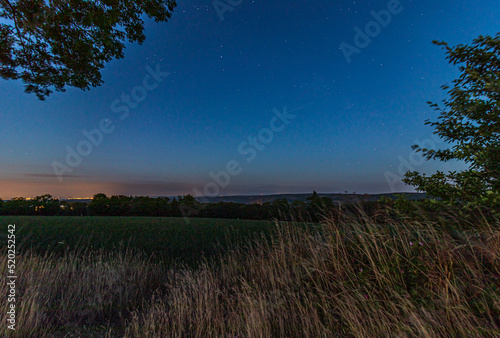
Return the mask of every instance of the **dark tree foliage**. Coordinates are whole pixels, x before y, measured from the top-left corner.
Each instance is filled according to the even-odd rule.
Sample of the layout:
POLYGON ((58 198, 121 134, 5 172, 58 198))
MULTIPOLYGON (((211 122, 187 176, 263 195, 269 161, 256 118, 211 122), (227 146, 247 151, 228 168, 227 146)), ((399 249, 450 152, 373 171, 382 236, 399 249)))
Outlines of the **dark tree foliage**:
POLYGON ((54 199, 51 195, 45 194, 47 195, 38 196, 32 199, 16 198, 0 203, 0 215, 30 215, 47 216, 58 215, 60 212, 60 203, 58 199, 54 199))
POLYGON ((318 222, 326 219, 338 219, 341 214, 355 214, 360 211, 367 216, 376 218, 381 214, 386 215, 384 211, 389 204, 408 216, 409 203, 413 204, 418 202, 401 199, 404 203, 398 206, 398 201, 394 202, 388 197, 378 202, 359 201, 354 203, 348 202, 342 205, 334 204, 330 198, 320 196, 314 191, 305 201, 296 200, 291 203, 286 199, 278 199, 274 201, 260 204, 247 204, 227 202, 209 203, 200 203, 192 195, 179 196, 171 200, 167 197, 160 197, 126 196, 122 195, 108 196, 104 194, 96 194, 90 203, 74 201, 60 201, 49 195, 43 195, 31 199, 17 198, 5 201, 0 200, 0 215, 79 216, 129 216, 164 217, 222 218, 230 219, 266 220, 309 222, 318 222), (186 210, 196 212, 186 214, 186 210))
POLYGON ((124 58, 124 42, 137 42, 141 45, 144 40, 144 14, 158 22, 164 22, 169 19, 176 4, 175 0, 21 0, 0 0, 0 18, 9 23, 0 23, 0 75, 6 79, 21 79, 25 84, 26 92, 35 94, 43 101, 53 90, 64 91, 66 86, 87 90, 91 87, 99 86, 102 82, 100 71, 106 63, 113 59, 124 58))
POLYGON ((320 221, 320 216, 330 215, 333 208, 333 202, 330 198, 324 197, 319 196, 316 191, 313 191, 312 195, 306 198, 308 204, 306 209, 308 212, 310 218, 314 221, 320 221))
POLYGON ((435 128, 435 133, 452 146, 448 149, 437 150, 421 148, 417 145, 412 148, 422 152, 427 159, 436 159, 441 161, 460 160, 468 164, 468 169, 461 172, 437 173, 430 176, 416 172, 408 172, 403 181, 408 184, 416 186, 418 191, 425 191, 428 195, 444 203, 451 204, 477 206, 500 206, 500 32, 495 37, 481 36, 468 45, 460 45, 453 47, 444 42, 433 42, 445 49, 448 61, 454 65, 459 65, 460 76, 454 80, 451 87, 446 85, 441 88, 448 91, 449 98, 443 101, 443 107, 430 103, 440 114, 437 122, 425 122, 435 128))
POLYGON ((317 222, 320 218, 318 214, 330 213, 334 210, 332 201, 324 197, 320 198, 316 193, 307 202, 296 201, 290 204, 285 198, 261 204, 247 204, 222 202, 201 204, 192 195, 180 196, 171 200, 167 197, 156 197, 158 198, 135 196, 136 197, 122 195, 110 196, 101 193, 95 195, 90 203, 60 201, 49 195, 39 196, 32 199, 16 198, 6 201, 0 201, 0 215, 30 215, 95 216, 137 216, 160 217, 188 217, 242 219, 256 220, 311 221, 317 222))

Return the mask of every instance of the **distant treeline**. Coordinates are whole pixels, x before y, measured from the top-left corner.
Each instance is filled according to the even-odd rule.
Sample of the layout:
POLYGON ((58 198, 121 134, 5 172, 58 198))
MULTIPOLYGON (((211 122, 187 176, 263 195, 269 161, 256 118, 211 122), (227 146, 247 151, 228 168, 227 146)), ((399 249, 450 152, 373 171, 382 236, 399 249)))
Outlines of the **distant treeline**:
MULTIPOLYGON (((191 195, 177 197, 172 199, 166 197, 150 198, 152 197, 112 196, 101 194, 95 195, 90 203, 78 202, 60 201, 49 195, 38 196, 32 199, 16 198, 6 201, 0 201, 0 215, 28 215, 51 216, 132 216, 220 218, 262 220, 278 219, 283 220, 298 220, 317 221, 323 214, 335 214, 342 208, 349 208, 349 206, 341 206, 333 202, 330 198, 318 196, 315 191, 304 201, 297 201, 290 202, 285 199, 259 204, 248 204, 221 202, 217 203, 200 203, 191 195)), ((367 214, 373 214, 382 207, 383 202, 359 202, 357 208, 361 205, 367 214)))

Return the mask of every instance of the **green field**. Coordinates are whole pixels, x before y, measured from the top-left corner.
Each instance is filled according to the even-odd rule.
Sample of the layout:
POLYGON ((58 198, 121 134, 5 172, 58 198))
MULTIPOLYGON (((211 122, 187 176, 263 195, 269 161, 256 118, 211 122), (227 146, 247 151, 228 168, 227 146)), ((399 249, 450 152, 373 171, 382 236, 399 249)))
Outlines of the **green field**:
MULTIPOLYGON (((250 238, 258 236, 262 233, 269 234, 275 227, 274 222, 266 221, 232 220, 224 219, 190 219, 188 223, 182 218, 128 217, 48 217, 26 216, 1 216, 0 221, 0 233, 2 237, 6 237, 8 224, 16 224, 16 231, 17 249, 21 252, 31 249, 39 253, 48 253, 59 254, 70 251, 86 249, 112 251, 129 249, 145 253, 147 256, 160 257, 164 262, 175 261, 186 263, 195 262, 203 257, 209 258, 222 250, 229 248, 250 238)), ((1 240, 0 248, 7 244, 7 240, 1 240)))
MULTIPOLYGON (((328 219, 316 226, 303 224, 211 219, 192 219, 188 225, 183 219, 161 218, 83 217, 0 217, 3 252, 5 250, 7 224, 16 224, 16 245, 19 252, 15 257, 15 263, 0 259, 0 270, 15 274, 15 289, 6 283, 0 284, 0 294, 15 294, 17 328, 13 336, 4 325, 0 334, 15 337, 270 337, 278 336, 295 337, 349 336, 353 337, 403 336, 498 337, 500 312, 500 243, 499 220, 478 219, 473 229, 458 231, 452 222, 389 219, 382 224, 360 215, 342 220, 328 219), (272 234, 272 240, 263 238, 245 247, 245 241, 262 233, 272 234), (32 248, 42 255, 30 253, 32 248)), ((0 304, 0 313, 7 313, 7 301, 0 304)))

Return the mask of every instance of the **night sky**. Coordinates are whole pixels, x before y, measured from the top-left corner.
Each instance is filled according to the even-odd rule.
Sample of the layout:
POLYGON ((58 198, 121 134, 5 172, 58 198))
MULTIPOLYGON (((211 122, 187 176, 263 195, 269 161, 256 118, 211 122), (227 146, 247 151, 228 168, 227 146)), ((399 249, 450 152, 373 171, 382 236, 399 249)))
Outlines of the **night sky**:
MULTIPOLYGON (((480 35, 493 35, 500 30, 500 4, 499 0, 471 1, 401 1, 398 7, 396 1, 283 1, 245 0, 219 16, 211 1, 180 1, 170 21, 159 24, 146 19, 146 42, 127 46, 124 59, 111 61, 102 72, 104 85, 84 92, 75 88, 51 95, 45 102, 25 93, 21 82, 0 80, 0 198, 26 197, 48 193, 60 197, 90 197, 97 193, 160 196, 192 194, 220 195, 319 192, 342 192, 373 193, 414 191, 399 181, 401 174, 410 169, 430 173, 436 170, 460 170, 464 165, 457 163, 422 162, 411 150, 412 144, 431 140, 433 130, 423 122, 437 114, 427 105, 427 101, 439 102, 446 95, 439 87, 457 77, 457 69, 447 63, 443 49, 432 44, 432 40, 444 40, 451 44, 468 43, 480 35), (374 18, 370 11, 388 10, 388 5, 395 12, 385 26, 369 24, 374 18), (362 49, 355 46, 356 27, 364 31, 368 23, 372 36, 362 49), (342 43, 351 45, 356 51, 346 57, 341 49, 342 43), (84 133, 100 127, 104 130, 93 134, 93 145, 84 133), (68 152, 79 151, 84 155, 67 161, 68 152)), ((445 145, 434 140, 436 148, 445 145)))

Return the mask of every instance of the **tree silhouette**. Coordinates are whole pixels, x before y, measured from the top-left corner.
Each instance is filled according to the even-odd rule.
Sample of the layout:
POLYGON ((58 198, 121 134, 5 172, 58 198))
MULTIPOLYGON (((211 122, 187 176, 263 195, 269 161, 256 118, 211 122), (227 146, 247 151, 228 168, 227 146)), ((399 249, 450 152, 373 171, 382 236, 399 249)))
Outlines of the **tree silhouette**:
POLYGON ((481 36, 474 40, 472 44, 450 47, 447 43, 434 41, 434 44, 441 46, 446 50, 447 60, 454 65, 459 65, 460 76, 454 80, 452 88, 446 85, 441 88, 448 90, 449 98, 443 100, 444 108, 429 102, 440 114, 438 122, 425 122, 435 128, 435 133, 453 146, 449 149, 439 150, 425 149, 416 145, 412 148, 423 153, 428 160, 435 159, 443 161, 458 160, 463 161, 469 165, 468 169, 462 172, 450 172, 446 174, 440 171, 430 176, 416 172, 408 172, 403 180, 405 183, 416 186, 418 191, 425 191, 430 196, 449 204, 500 205, 500 32, 495 37, 481 36))
POLYGON ((64 91, 67 85, 85 90, 100 85, 102 81, 100 71, 106 63, 115 58, 123 58, 124 41, 141 43, 145 40, 143 14, 159 22, 164 22, 169 19, 176 4, 175 0, 52 0, 48 1, 36 0, 0 0, 0 19, 5 22, 0 24, 0 76, 6 79, 21 79, 25 84, 26 93, 34 93, 43 101, 53 90, 64 91))

